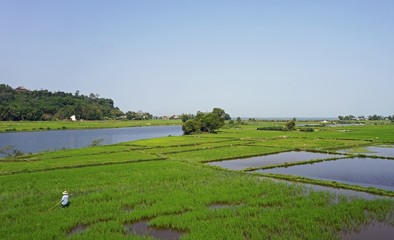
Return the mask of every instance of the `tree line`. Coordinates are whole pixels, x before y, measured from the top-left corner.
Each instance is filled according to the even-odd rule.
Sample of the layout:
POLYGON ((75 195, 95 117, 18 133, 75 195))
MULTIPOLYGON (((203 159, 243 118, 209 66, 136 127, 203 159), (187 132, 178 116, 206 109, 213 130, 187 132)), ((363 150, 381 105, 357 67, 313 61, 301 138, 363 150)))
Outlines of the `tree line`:
POLYGON ((75 94, 58 91, 59 92, 51 92, 47 90, 34 90, 32 91, 24 89, 21 90, 15 89, 5 84, 0 84, 0 121, 13 121, 28 120, 32 121, 45 120, 58 120, 69 119, 71 115, 75 115, 77 119, 94 120, 112 119, 124 114, 119 108, 115 107, 112 99, 100 98, 98 94, 91 93, 89 96, 79 94, 77 90, 75 94))
POLYGON ((381 120, 389 120, 394 121, 394 115, 388 116, 383 116, 375 114, 374 115, 370 115, 366 117, 362 115, 357 117, 353 115, 339 116, 338 117, 339 120, 343 121, 343 120, 347 121, 352 120, 368 120, 372 121, 381 120))

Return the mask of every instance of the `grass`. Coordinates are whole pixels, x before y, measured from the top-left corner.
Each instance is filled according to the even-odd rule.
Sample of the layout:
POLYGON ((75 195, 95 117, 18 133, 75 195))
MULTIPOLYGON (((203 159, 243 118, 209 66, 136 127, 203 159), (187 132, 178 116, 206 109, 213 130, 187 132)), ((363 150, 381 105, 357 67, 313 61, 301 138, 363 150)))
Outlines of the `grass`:
MULTIPOLYGON (((219 133, 190 136, 168 137, 136 141, 112 145, 34 154, 14 158, 0 159, 0 220, 0 237, 7 239, 145 239, 138 236, 127 234, 125 225, 148 218, 150 226, 173 229, 183 232, 182 239, 338 239, 340 231, 353 228, 376 219, 394 225, 394 201, 389 199, 368 200, 340 198, 326 192, 305 191, 302 186, 290 185, 261 178, 259 174, 249 174, 239 171, 231 171, 205 165, 204 162, 261 155, 277 152, 300 150, 331 151, 338 149, 365 146, 369 144, 394 144, 394 125, 369 125, 346 127, 346 131, 339 131, 342 127, 319 129, 313 132, 292 132, 256 131, 257 127, 266 123, 257 122, 252 125, 241 125, 237 128, 224 128, 219 133), (65 210, 60 207, 48 210, 59 201, 64 190, 70 191, 71 206, 65 210), (84 231, 68 236, 69 232, 77 226, 86 226, 84 231), (232 206, 213 210, 208 206, 219 203, 232 206)), ((293 181, 307 182, 311 179, 275 175, 270 177, 281 178, 293 181)), ((337 187, 350 187, 322 181, 311 183, 337 187)), ((356 191, 367 191, 356 187, 356 191)), ((375 193, 382 194, 377 188, 375 193)))

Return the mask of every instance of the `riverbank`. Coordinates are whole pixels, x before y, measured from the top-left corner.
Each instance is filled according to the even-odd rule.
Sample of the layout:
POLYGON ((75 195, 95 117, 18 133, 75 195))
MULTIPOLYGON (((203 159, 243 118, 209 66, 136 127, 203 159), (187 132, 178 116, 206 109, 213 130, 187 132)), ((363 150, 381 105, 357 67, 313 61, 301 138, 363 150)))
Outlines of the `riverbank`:
POLYGON ((0 121, 0 132, 8 132, 31 131, 63 130, 91 129, 110 128, 140 127, 147 126, 165 126, 180 125, 182 124, 181 120, 140 120, 142 121, 134 120, 103 120, 101 121, 0 121))

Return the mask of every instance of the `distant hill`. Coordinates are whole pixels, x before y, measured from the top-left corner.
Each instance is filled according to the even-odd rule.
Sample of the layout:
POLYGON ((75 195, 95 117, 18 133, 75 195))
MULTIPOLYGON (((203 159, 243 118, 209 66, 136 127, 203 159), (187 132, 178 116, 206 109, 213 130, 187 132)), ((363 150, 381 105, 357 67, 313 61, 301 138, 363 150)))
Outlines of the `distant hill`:
POLYGON ((5 84, 0 84, 0 121, 10 121, 29 120, 33 121, 44 120, 56 120, 69 119, 73 114, 77 119, 92 120, 99 120, 118 117, 124 114, 116 107, 114 107, 114 103, 112 99, 99 98, 98 94, 90 94, 89 96, 79 95, 78 90, 75 94, 62 92, 51 92, 47 90, 35 90, 31 91, 23 87, 19 87, 15 89, 5 84))

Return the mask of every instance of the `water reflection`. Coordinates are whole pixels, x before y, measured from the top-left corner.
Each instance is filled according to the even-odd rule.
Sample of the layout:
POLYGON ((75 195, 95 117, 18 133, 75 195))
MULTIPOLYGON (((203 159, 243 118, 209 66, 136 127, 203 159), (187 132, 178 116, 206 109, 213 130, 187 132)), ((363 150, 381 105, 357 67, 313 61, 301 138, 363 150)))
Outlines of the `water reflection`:
POLYGON ((394 161, 390 160, 367 158, 354 158, 350 159, 343 159, 332 161, 328 161, 311 164, 300 165, 283 168, 285 167, 262 170, 258 170, 255 172, 264 173, 272 173, 290 175, 295 175, 310 178, 324 180, 341 182, 346 184, 359 185, 366 187, 374 187, 394 191, 394 161))
POLYGON ((313 160, 318 159, 322 159, 340 157, 340 155, 320 153, 300 151, 293 151, 289 152, 285 152, 281 153, 262 156, 243 159, 228 160, 224 161, 212 162, 208 163, 209 165, 216 166, 233 170, 243 170, 247 168, 254 167, 262 167, 272 165, 276 165, 285 163, 313 160))
POLYGON ((160 137, 169 136, 167 135, 177 136, 182 135, 182 130, 180 126, 152 126, 150 127, 142 127, 120 128, 84 130, 62 130, 39 132, 24 132, 4 133, 0 133, 0 147, 9 146, 13 146, 17 149, 25 153, 32 153, 47 150, 54 150, 62 148, 80 148, 88 146, 95 140, 102 139, 104 145, 135 140, 160 137))
POLYGON ((338 151, 338 152, 343 153, 361 154, 366 155, 372 155, 384 157, 394 157, 394 145, 380 145, 378 146, 369 146, 364 148, 348 149, 338 151))

